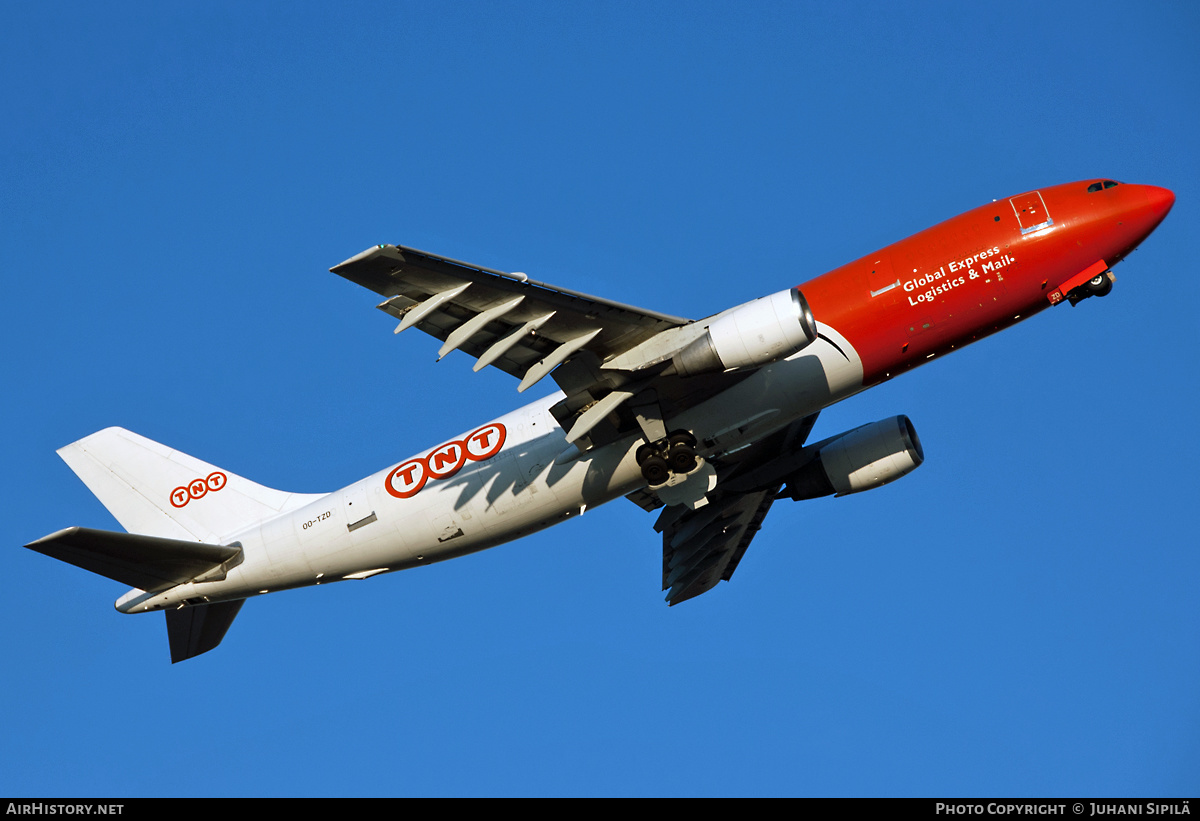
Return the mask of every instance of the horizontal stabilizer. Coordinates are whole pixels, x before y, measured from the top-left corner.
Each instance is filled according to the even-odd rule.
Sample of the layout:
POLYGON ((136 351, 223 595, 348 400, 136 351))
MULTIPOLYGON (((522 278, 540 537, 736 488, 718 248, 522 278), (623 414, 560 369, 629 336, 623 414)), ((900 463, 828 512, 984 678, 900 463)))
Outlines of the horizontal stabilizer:
POLYGON ((209 651, 219 645, 245 601, 237 600, 165 611, 172 664, 209 651))
POLYGON ((72 527, 42 538, 25 546, 35 551, 148 592, 163 590, 191 580, 239 556, 240 546, 223 546, 141 535, 76 527, 72 527))

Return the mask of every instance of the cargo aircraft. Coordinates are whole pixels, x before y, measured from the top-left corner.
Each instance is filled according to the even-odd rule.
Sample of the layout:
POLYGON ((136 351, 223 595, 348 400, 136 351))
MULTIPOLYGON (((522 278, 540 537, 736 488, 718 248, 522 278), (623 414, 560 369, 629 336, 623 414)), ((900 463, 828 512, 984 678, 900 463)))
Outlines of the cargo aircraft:
POLYGON ((729 580, 774 502, 867 491, 904 476, 924 461, 921 445, 911 420, 900 414, 812 443, 806 442, 821 410, 1055 305, 1108 295, 1114 268, 1160 224, 1175 201, 1168 189, 1099 179, 1054 186, 991 202, 801 284, 694 322, 403 246, 377 245, 335 266, 331 271, 384 297, 378 307, 398 321, 395 332, 416 328, 441 340, 439 359, 456 350, 518 378, 521 393, 549 375, 559 391, 395 463, 343 489, 323 495, 276 491, 120 428, 106 428, 57 451, 128 532, 69 527, 26 546, 134 587, 114 604, 121 613, 165 612, 173 663, 217 647, 246 599, 266 593, 402 570, 498 546, 622 496, 659 515, 666 601, 673 606, 729 580))

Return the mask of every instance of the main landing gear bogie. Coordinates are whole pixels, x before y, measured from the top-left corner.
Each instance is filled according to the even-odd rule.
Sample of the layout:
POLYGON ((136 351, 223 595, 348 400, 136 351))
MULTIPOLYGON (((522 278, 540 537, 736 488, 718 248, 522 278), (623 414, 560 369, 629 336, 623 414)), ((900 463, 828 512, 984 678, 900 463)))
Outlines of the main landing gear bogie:
POLYGON ((636 452, 635 457, 644 477, 651 486, 658 486, 667 482, 672 474, 688 474, 695 470, 698 464, 697 441, 691 433, 686 431, 677 431, 670 434, 664 439, 657 442, 640 446, 636 452))

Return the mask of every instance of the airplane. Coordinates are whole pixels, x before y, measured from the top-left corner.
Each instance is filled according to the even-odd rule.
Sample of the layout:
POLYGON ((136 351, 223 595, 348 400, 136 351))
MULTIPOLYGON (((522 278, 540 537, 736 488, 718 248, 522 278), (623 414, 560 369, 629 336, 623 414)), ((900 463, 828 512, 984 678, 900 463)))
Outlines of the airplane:
POLYGON ((375 245, 330 270, 384 298, 377 307, 397 320, 396 334, 414 327, 442 341, 438 359, 457 350, 517 378, 522 393, 549 375, 558 391, 391 465, 343 489, 323 495, 277 491, 118 427, 106 428, 57 451, 127 532, 71 527, 28 544, 29 548, 133 587, 114 602, 119 613, 165 612, 172 664, 204 653, 219 645, 246 599, 272 592, 394 572, 491 548, 546 528, 621 496, 659 515, 654 527, 663 542, 663 586, 669 606, 688 600, 730 579, 774 502, 851 494, 880 487, 914 471, 925 459, 913 422, 899 414, 808 444, 817 416, 824 408, 1054 306, 1108 295, 1116 278, 1111 271, 1163 221, 1176 199, 1166 188, 1096 179, 1048 187, 993 201, 808 281, 694 322, 407 247, 375 245))

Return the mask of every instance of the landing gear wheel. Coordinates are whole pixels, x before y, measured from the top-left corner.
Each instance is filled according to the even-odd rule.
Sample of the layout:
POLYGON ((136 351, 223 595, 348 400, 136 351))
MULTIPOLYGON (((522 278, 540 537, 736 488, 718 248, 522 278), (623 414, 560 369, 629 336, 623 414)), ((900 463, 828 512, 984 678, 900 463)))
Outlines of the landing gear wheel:
POLYGON ((1112 282, 1106 274, 1102 274, 1088 281, 1084 287, 1089 295, 1100 297, 1106 296, 1112 289, 1112 282))
POLYGON ((682 442, 671 445, 667 460, 670 468, 674 472, 680 474, 688 474, 696 468, 697 456, 695 449, 686 444, 682 442))
POLYGON ((642 475, 651 486, 655 486, 663 484, 667 481, 670 475, 670 471, 666 460, 656 454, 648 457, 641 465, 642 475))
POLYGON ((668 438, 669 445, 673 447, 678 444, 683 444, 694 450, 697 445, 697 439, 689 432, 681 429, 670 434, 668 438))

